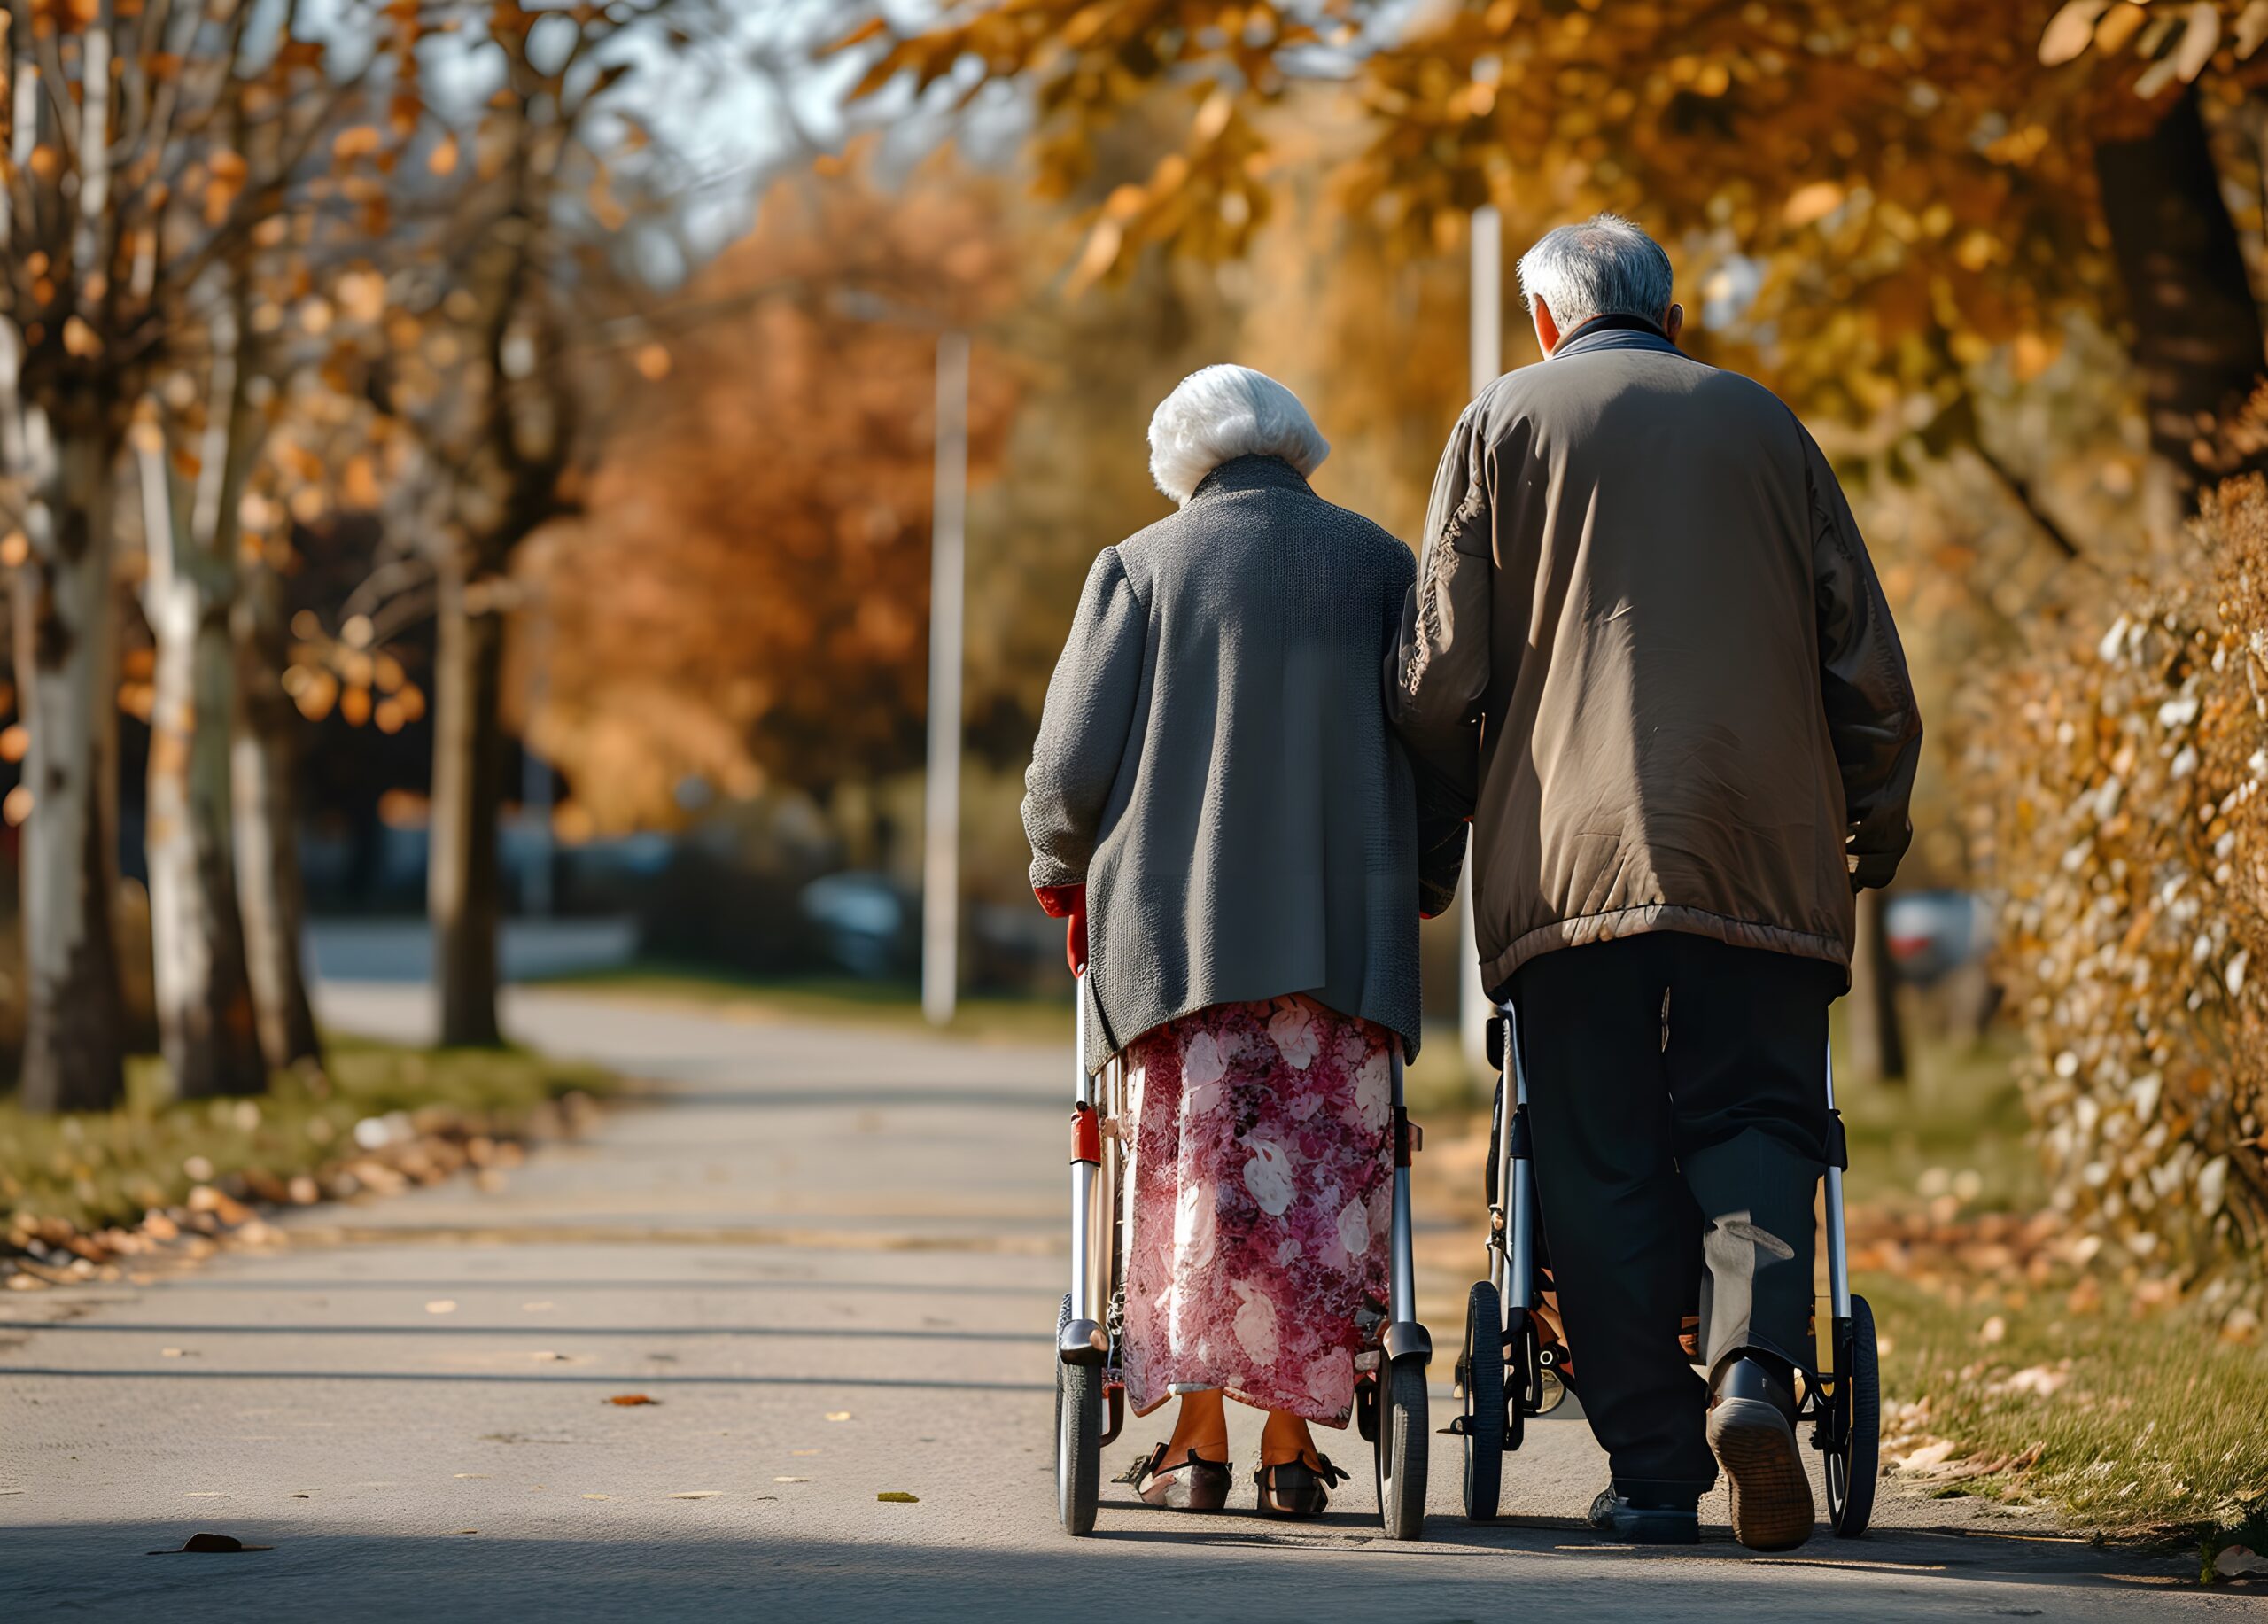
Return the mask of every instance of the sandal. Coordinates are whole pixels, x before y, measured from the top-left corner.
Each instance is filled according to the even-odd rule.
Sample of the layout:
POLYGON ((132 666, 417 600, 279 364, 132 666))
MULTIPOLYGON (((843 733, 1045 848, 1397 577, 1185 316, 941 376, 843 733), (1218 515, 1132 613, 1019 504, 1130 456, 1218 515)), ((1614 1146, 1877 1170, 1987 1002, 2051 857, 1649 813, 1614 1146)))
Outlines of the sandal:
POLYGON ((1348 1480, 1349 1473, 1335 1466, 1327 1457, 1317 1455, 1312 1466, 1305 1457, 1271 1465, 1263 1465, 1255 1472, 1259 1511, 1264 1515, 1301 1519, 1319 1517, 1328 1506, 1330 1488, 1348 1480))
POLYGON ((1131 1485, 1144 1503, 1161 1508, 1214 1512, 1224 1508, 1232 1481, 1232 1472, 1227 1461, 1207 1461, 1190 1449, 1182 1462, 1168 1465, 1165 1459, 1170 1442, 1161 1441, 1149 1456, 1139 1460, 1113 1481, 1131 1485))

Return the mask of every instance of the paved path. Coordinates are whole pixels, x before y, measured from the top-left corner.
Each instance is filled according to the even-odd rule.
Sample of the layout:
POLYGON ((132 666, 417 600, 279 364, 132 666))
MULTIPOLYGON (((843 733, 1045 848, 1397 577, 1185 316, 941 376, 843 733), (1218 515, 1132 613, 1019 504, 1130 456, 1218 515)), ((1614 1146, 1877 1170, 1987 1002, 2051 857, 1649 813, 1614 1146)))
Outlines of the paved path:
MULTIPOLYGON (((1632 1551, 1602 1545, 1574 1521, 1604 1471, 1581 1424, 1544 1423, 1508 1465, 1508 1521, 1475 1528, 1456 1515, 1453 1441, 1441 1438, 1429 1543, 1394 1546, 1377 1539, 1364 1475, 1318 1527, 1150 1512, 1109 1489, 1097 1538, 1074 1544, 1052 1527, 1048 1333, 1062 1276, 1061 1060, 1053 1053, 626 1007, 557 991, 514 995, 507 1022, 520 1037, 657 1080, 654 1101, 613 1113, 593 1138, 542 1151, 499 1193, 459 1182, 384 1201, 293 1214, 286 1249, 229 1255, 160 1284, 29 1293, 0 1304, 0 1618, 197 1620, 299 1618, 1016 1620, 1077 1616, 1261 1620, 1710 1619, 2256 1616, 2257 1601, 2180 1587, 2181 1565, 2122 1561, 1964 1504, 1891 1497, 1876 1537, 1763 1559, 1740 1552, 1718 1522, 1698 1552, 1632 1551), (204 1528, 275 1548, 261 1555, 145 1557, 204 1528)), ((326 1014, 339 1024, 414 1037, 426 1017, 412 988, 330 987, 326 1014)), ((1154 1428, 1138 1421, 1105 1461, 1112 1472, 1154 1428)))

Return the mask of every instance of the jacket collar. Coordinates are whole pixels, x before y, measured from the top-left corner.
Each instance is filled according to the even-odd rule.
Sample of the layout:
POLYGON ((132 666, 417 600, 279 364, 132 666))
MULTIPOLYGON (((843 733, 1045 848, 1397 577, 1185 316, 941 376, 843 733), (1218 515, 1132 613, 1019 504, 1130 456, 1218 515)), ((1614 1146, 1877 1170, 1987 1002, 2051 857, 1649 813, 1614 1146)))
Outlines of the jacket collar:
POLYGON ((1189 499, 1192 503, 1211 496, 1261 488, 1309 490, 1308 481, 1289 463, 1276 456, 1254 455, 1232 458, 1216 466, 1200 479, 1189 499))
POLYGON ((1556 361, 1574 354, 1609 350, 1644 350, 1677 354, 1682 354, 1656 324, 1636 316, 1612 315, 1591 319, 1563 340, 1549 359, 1556 361))

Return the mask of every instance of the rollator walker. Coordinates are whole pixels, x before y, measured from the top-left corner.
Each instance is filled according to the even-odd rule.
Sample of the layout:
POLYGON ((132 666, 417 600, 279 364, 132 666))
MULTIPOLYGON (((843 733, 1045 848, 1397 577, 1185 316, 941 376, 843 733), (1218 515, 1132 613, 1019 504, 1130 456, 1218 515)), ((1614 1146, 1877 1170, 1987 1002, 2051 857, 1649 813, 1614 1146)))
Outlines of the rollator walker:
MULTIPOLYGON (((1534 1314, 1541 1290, 1537 1241, 1540 1226, 1526 1090, 1514 1008, 1507 1004, 1487 1022, 1488 1063, 1499 1072, 1487 1178, 1490 1278, 1471 1286, 1463 1349, 1456 1371, 1464 1409, 1449 1428, 1464 1438, 1464 1504, 1469 1519, 1484 1521, 1497 1516, 1503 1457, 1521 1447, 1526 1419, 1552 1411, 1579 1384, 1565 1367, 1573 1350, 1542 1342, 1534 1314)), ((1828 1369, 1803 1371, 1798 1419, 1812 1422, 1812 1446, 1825 1455, 1829 1523, 1837 1535, 1854 1539, 1864 1533, 1872 1511, 1878 1467, 1879 1398, 1876 1339, 1871 1309, 1849 1288, 1843 1188, 1848 1146, 1835 1097, 1831 1049, 1826 1072, 1829 1137, 1824 1201, 1831 1311, 1828 1369)))
MULTIPOLYGON (((1082 972, 1077 990, 1075 1105, 1071 1120, 1071 1281, 1061 1302, 1056 1334, 1056 1480, 1060 1519, 1067 1534, 1084 1536, 1095 1527, 1099 1494, 1101 1449, 1119 1437, 1126 1412, 1121 1352, 1124 1325, 1126 1246, 1130 1233, 1130 1182, 1124 1177, 1132 1131, 1125 1063, 1117 1056, 1093 1076, 1085 1069, 1087 1006, 1082 972)), ((1372 1444, 1379 1517, 1387 1538, 1417 1539, 1423 1534, 1428 1461, 1426 1367, 1432 1354, 1429 1334, 1416 1318, 1411 1247, 1410 1162, 1421 1137, 1403 1108, 1402 1057, 1394 1058, 1392 1108, 1396 1153, 1391 1226, 1390 1310, 1356 1358, 1355 1420, 1361 1437, 1372 1444)))

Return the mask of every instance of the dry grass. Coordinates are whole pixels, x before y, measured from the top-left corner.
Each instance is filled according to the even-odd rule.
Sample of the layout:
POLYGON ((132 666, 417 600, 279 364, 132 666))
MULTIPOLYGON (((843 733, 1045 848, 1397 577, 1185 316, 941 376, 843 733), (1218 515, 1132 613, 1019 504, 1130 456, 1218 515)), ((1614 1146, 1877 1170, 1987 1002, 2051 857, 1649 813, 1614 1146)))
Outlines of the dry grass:
POLYGON ((603 1070, 514 1050, 418 1051, 364 1040, 337 1038, 331 1042, 326 1078, 279 1073, 269 1093, 254 1099, 167 1104, 160 1063, 145 1056, 129 1066, 129 1103, 114 1112, 51 1116, 26 1115, 11 1100, 0 1102, 0 1237, 32 1229, 34 1220, 58 1220, 82 1231, 132 1223, 149 1209, 178 1206, 198 1185, 291 1180, 354 1153, 358 1123, 393 1115, 505 1136, 542 1103, 569 1092, 602 1093, 616 1084, 603 1070))
POLYGON ((2222 1340, 2212 1317, 2190 1303, 2145 1312, 2132 1302, 2058 1291, 1995 1304, 1973 1301, 1961 1308, 1909 1281, 1874 1275, 1857 1281, 1875 1307, 1882 1338, 1885 1443, 1890 1453, 1932 1462, 1914 1476, 1942 1495, 1987 1494, 2045 1501, 2077 1525, 2118 1534, 2195 1532, 2238 1527, 2268 1505, 2268 1349, 2222 1340), (1992 1462, 2011 1463, 1981 1476, 1967 1473, 1992 1462), (1950 1451, 1928 1451, 1932 1440, 1952 1445, 1950 1451))

